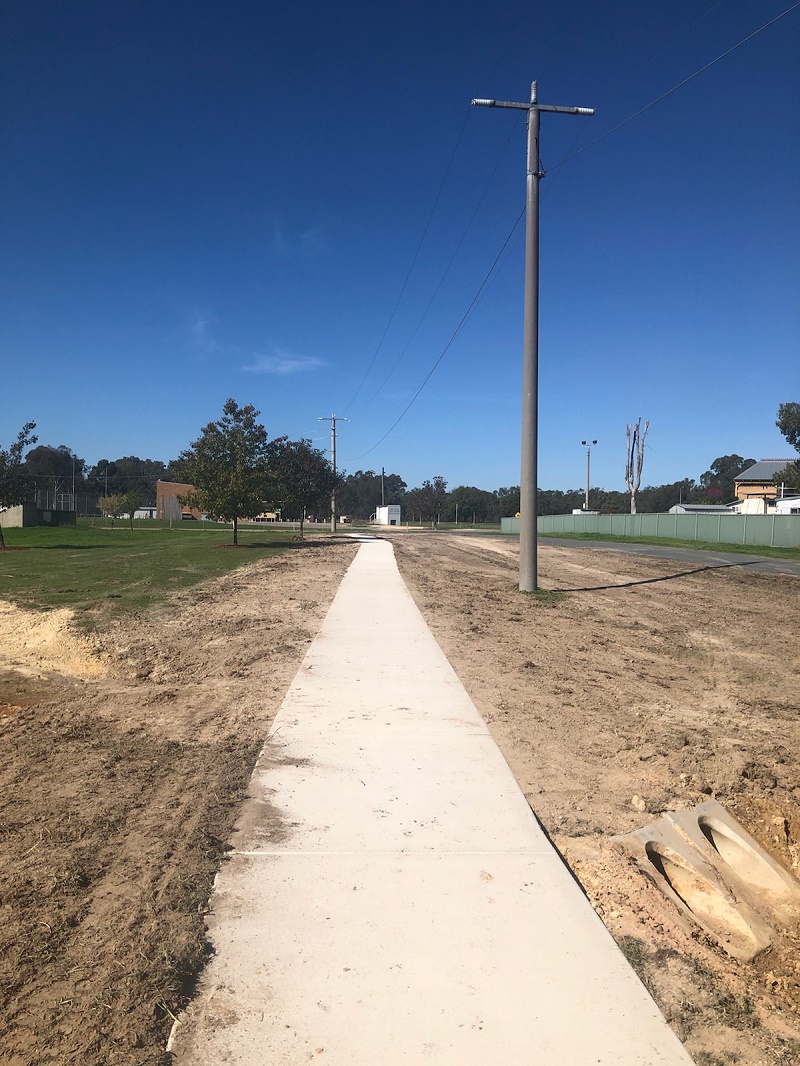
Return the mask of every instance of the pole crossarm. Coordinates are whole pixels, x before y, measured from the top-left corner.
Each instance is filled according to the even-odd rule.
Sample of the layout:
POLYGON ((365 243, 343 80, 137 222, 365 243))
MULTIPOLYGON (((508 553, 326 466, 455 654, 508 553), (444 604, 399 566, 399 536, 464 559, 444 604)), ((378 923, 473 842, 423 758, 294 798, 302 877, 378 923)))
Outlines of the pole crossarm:
MULTIPOLYGON (((520 501, 520 542, 519 587, 524 593, 538 590, 538 503, 537 499, 538 477, 538 383, 539 253, 539 181, 545 175, 541 168, 539 146, 540 112, 592 116, 595 109, 539 104, 537 82, 531 84, 530 102, 515 102, 473 98, 472 105, 528 111, 528 135, 526 217, 525 286, 522 402, 520 501)), ((589 475, 587 471, 587 504, 589 475)))
POLYGON ((473 106, 481 106, 525 110, 536 108, 540 111, 588 116, 595 115, 595 109, 588 108, 538 104, 534 102, 525 103, 493 100, 489 99, 473 99, 471 102, 473 106))

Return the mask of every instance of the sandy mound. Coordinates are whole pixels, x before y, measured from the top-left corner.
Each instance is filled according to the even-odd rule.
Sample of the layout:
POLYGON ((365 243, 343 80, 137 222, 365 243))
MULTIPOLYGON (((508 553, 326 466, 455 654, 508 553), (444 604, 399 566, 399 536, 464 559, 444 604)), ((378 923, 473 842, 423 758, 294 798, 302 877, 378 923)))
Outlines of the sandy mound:
POLYGON ((74 612, 64 607, 45 612, 27 610, 0 600, 0 668, 11 669, 22 673, 54 671, 69 677, 94 678, 107 674, 107 667, 90 639, 78 635, 70 627, 74 612))

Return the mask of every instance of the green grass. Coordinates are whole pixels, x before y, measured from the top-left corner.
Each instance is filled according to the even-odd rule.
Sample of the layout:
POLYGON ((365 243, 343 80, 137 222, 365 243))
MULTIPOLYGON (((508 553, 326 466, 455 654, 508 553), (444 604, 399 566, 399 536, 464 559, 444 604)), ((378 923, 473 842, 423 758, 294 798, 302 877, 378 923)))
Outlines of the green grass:
POLYGON ((522 594, 531 598, 535 602, 545 606, 552 606, 563 601, 567 598, 566 593, 539 588, 522 594))
POLYGON ((178 526, 174 529, 136 526, 133 532, 125 523, 103 528, 84 522, 75 527, 15 529, 5 531, 6 546, 29 550, 0 552, 0 599, 39 609, 66 606, 76 609, 80 623, 91 626, 110 614, 144 609, 165 599, 173 591, 221 575, 243 565, 300 546, 299 535, 282 530, 239 528, 240 549, 226 548, 232 542, 231 527, 178 526))
POLYGON ((539 534, 540 538, 554 538, 593 541, 606 541, 614 543, 635 543, 667 546, 727 553, 737 553, 769 557, 790 559, 800 561, 800 549, 746 544, 722 543, 675 539, 663 537, 633 536, 621 536, 609 534, 587 533, 548 532, 539 534))

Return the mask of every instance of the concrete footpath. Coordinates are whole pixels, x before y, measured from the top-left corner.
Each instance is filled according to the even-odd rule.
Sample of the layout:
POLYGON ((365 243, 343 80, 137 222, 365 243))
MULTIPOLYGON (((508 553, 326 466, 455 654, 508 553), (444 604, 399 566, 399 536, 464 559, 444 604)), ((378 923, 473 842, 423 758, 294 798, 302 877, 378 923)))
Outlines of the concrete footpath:
POLYGON ((314 1062, 343 1066, 426 1062, 464 1066, 555 1066, 688 1064, 692 1062, 543 833, 480 716, 422 618, 399 575, 390 543, 366 537, 279 711, 255 774, 231 858, 218 875, 209 923, 215 954, 203 976, 197 997, 174 1030, 170 1043, 177 1066, 273 1066, 314 1062))

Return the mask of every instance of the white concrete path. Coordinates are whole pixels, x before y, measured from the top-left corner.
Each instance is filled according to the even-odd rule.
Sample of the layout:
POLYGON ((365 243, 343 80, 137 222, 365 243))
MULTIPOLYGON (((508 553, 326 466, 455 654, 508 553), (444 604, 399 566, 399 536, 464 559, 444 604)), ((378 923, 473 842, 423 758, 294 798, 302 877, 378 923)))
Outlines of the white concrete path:
POLYGON ((320 1061, 331 1066, 372 1066, 424 1062, 462 1066, 557 1066, 683 1064, 692 1063, 541 830, 490 734, 409 595, 387 541, 364 541, 287 695, 253 777, 252 793, 231 859, 218 875, 209 925, 216 954, 204 974, 198 997, 173 1033, 171 1044, 178 1066, 282 1066, 320 1061))

